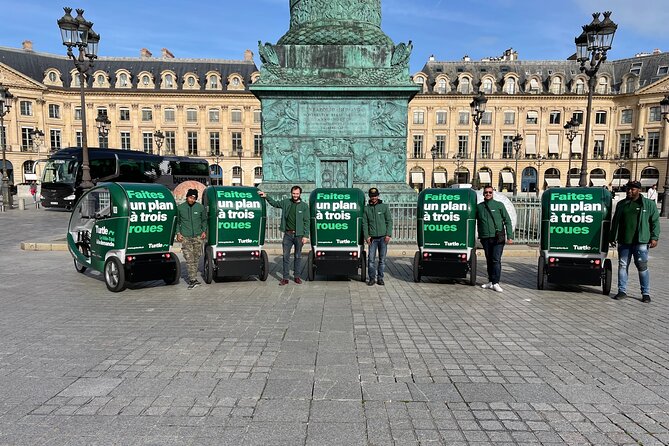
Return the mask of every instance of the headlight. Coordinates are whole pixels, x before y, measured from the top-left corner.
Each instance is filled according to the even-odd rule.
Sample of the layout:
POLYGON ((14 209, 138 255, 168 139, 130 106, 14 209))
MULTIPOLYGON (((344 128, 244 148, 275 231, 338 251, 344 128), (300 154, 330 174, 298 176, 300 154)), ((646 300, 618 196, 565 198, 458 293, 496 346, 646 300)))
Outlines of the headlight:
POLYGON ((64 198, 64 200, 75 200, 76 196, 75 194, 72 194, 64 198))

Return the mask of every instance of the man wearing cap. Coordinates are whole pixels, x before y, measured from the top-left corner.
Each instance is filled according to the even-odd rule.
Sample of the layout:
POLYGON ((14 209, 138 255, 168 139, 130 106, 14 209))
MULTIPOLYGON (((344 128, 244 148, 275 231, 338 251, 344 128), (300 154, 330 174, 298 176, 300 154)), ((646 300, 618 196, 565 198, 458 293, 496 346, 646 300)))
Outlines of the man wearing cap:
POLYGON ((186 261, 188 274, 188 289, 193 289, 201 284, 197 279, 198 264, 202 253, 202 243, 206 238, 207 228, 208 230, 204 206, 197 202, 198 194, 198 189, 189 189, 187 193, 186 201, 177 207, 177 216, 176 237, 177 241, 182 243, 182 252, 186 261))
POLYGON ((627 296, 626 292, 629 264, 633 256, 638 272, 643 303, 651 302, 650 291, 650 276, 648 268, 648 250, 657 246, 660 232, 659 215, 655 202, 641 195, 641 184, 637 181, 630 181, 627 185, 626 198, 618 203, 611 222, 610 235, 609 239, 613 248, 617 243, 618 259, 618 292, 612 299, 621 299, 627 296))
POLYGON ((369 246, 368 257, 368 280, 367 285, 372 286, 376 283, 379 285, 385 285, 384 281, 385 259, 387 252, 387 246, 391 238, 392 232, 392 216, 388 205, 382 202, 379 198, 380 193, 377 188, 373 187, 368 190, 369 199, 368 204, 364 209, 362 221, 363 235, 369 246), (379 256, 378 271, 378 275, 376 268, 376 257, 377 251, 379 256))
POLYGON ((289 281, 290 257, 291 250, 294 246, 294 282, 301 285, 302 281, 300 276, 301 264, 301 253, 303 245, 308 241, 309 236, 310 220, 309 209, 307 204, 301 200, 302 187, 294 185, 291 189, 291 197, 277 201, 266 195, 265 191, 259 191, 259 196, 265 199, 271 206, 282 209, 280 228, 284 233, 282 244, 283 250, 283 273, 282 278, 279 283, 280 286, 287 285, 289 281))

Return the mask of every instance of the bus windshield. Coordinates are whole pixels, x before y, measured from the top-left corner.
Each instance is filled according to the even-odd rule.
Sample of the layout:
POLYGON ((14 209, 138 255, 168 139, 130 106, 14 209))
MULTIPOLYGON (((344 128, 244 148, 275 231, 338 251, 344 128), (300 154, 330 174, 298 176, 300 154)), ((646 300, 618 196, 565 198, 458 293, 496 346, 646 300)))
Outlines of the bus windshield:
POLYGON ((42 183, 62 183, 75 184, 76 180, 79 163, 76 159, 51 159, 46 162, 42 177, 42 183))
POLYGON ((175 175, 199 176, 208 177, 209 175, 209 168, 207 162, 194 162, 191 160, 170 160, 169 162, 170 170, 170 174, 175 175))

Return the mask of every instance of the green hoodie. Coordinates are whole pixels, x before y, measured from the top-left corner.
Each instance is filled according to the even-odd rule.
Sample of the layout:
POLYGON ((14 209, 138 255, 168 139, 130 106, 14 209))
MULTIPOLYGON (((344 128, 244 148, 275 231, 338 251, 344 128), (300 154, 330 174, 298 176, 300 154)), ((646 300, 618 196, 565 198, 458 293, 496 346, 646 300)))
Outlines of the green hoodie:
POLYGON ((177 206, 177 220, 176 233, 180 234, 184 237, 199 237, 203 232, 206 233, 208 229, 208 225, 204 207, 201 203, 195 202, 191 207, 187 201, 177 206))
MULTIPOLYGON (((659 214, 656 203, 654 201, 641 196, 643 205, 639 217, 637 228, 632 229, 638 229, 638 244, 648 244, 650 240, 658 240, 660 233, 659 214)), ((619 233, 620 221, 622 217, 624 207, 630 202, 629 198, 621 201, 617 204, 611 224, 609 241, 619 241, 625 239, 626 234, 619 233)))
POLYGON ((477 221, 478 235, 479 239, 495 237, 495 231, 505 228, 506 232, 506 238, 512 241, 514 233, 511 220, 504 204, 493 199, 487 202, 491 212, 488 211, 485 205, 485 201, 477 204, 477 221), (494 215, 494 222, 492 217, 494 215))
POLYGON ((393 227, 392 215, 388 205, 384 203, 379 199, 376 205, 372 205, 368 202, 364 209, 362 221, 363 235, 365 240, 370 237, 392 236, 392 225, 393 227))
MULTIPOLYGON (((297 203, 296 216, 296 223, 295 236, 302 237, 309 237, 310 226, 309 223, 310 219, 309 208, 306 202, 301 200, 297 203)), ((280 208, 282 211, 280 227, 280 231, 285 232, 287 215, 292 202, 292 198, 287 198, 277 201, 266 195, 265 198, 272 207, 280 208)))

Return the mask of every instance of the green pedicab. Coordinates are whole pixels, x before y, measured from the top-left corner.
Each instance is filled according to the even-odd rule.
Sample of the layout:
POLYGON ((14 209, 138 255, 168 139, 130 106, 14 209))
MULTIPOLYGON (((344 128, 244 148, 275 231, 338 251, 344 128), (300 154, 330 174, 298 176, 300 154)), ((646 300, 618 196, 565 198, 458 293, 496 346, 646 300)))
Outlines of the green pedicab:
POLYGON ((307 272, 309 281, 313 281, 316 274, 349 275, 355 275, 359 273, 361 281, 365 282, 367 265, 362 232, 362 218, 365 201, 364 193, 358 188, 318 188, 311 193, 309 200, 311 219, 311 249, 308 256, 307 272))
POLYGON ((255 187, 236 187, 210 186, 204 191, 203 200, 206 209, 209 229, 208 238, 204 247, 204 267, 203 278, 208 284, 217 278, 227 276, 237 276, 258 275, 260 280, 265 281, 269 273, 269 262, 267 253, 262 249, 265 242, 266 210, 265 200, 260 197, 255 187))
POLYGON ((476 192, 471 189, 442 189, 430 188, 422 191, 418 196, 417 223, 417 242, 419 250, 415 253, 413 261, 413 278, 415 282, 419 282, 422 276, 434 276, 452 278, 464 278, 469 275, 468 284, 476 285, 477 259, 475 246, 476 240, 476 217, 477 201, 476 192))
POLYGON ((607 257, 609 246, 608 239, 612 207, 612 198, 610 192, 603 188, 582 188, 548 189, 542 196, 541 249, 538 261, 537 289, 544 289, 546 282, 560 284, 602 285, 604 295, 608 295, 611 289, 612 273, 612 262, 607 257))
POLYGON ((75 268, 82 273, 89 268, 103 273, 107 288, 114 293, 126 288, 126 283, 162 279, 168 284, 177 284, 180 279, 180 262, 176 255, 169 251, 175 237, 176 205, 172 194, 165 186, 156 184, 112 183, 102 183, 88 191, 80 198, 73 210, 68 227, 67 240, 68 248, 74 259, 75 268))

